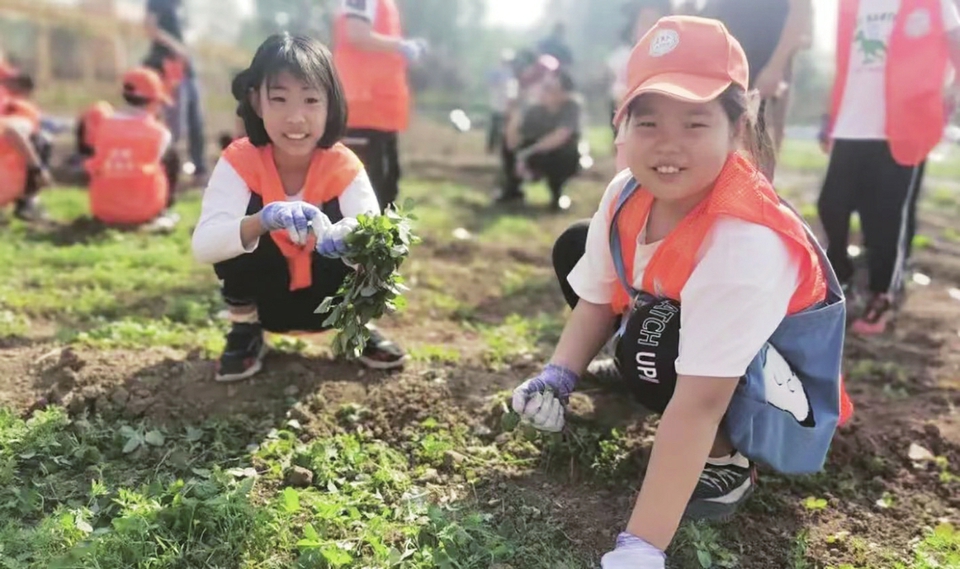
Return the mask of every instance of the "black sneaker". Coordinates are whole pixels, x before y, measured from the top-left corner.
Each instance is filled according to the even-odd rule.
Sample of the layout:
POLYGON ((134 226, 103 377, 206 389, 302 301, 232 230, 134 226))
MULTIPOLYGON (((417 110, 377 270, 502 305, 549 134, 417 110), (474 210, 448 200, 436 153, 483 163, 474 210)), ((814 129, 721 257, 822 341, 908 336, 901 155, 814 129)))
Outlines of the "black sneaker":
POLYGON ((219 382, 232 382, 248 378, 259 372, 262 367, 262 360, 267 351, 262 325, 258 323, 234 323, 226 338, 226 347, 218 362, 215 380, 219 382))
POLYGON ((399 368, 403 366, 407 358, 407 356, 400 347, 393 342, 387 339, 377 330, 370 328, 370 337, 359 359, 366 367, 373 369, 386 370, 399 368))
POLYGON ((755 489, 756 481, 756 469, 747 458, 738 452, 728 457, 709 458, 701 475, 692 497, 686 509, 684 517, 693 520, 723 520, 733 515, 739 506, 749 498, 755 489))

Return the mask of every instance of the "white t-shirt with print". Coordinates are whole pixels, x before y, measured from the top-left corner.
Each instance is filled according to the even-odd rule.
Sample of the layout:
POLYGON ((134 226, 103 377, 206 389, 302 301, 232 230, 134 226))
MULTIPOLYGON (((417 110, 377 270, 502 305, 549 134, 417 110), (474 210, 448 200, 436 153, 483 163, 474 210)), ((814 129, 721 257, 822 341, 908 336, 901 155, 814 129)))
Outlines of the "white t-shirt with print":
MULTIPOLYGON (((681 323, 679 352, 676 367, 677 374, 710 377, 740 377, 785 317, 791 300, 799 283, 800 266, 781 236, 769 228, 731 217, 721 217, 709 232, 700 249, 696 266, 681 292, 681 323)), ((632 175, 625 169, 608 186, 589 227, 585 253, 568 277, 568 282, 580 298, 595 304, 606 304, 612 302, 614 287, 619 285, 608 238, 610 206, 632 175)), ((662 241, 647 244, 640 234, 634 262, 632 286, 639 290, 642 285, 645 269, 662 241)))
MULTIPOLYGON (((239 174, 227 160, 220 158, 212 172, 202 199, 201 214, 192 238, 192 246, 195 258, 201 263, 214 264, 254 251, 258 246, 259 240, 254 241, 248 248, 244 248, 241 240, 240 225, 245 216, 252 192, 239 174)), ((345 218, 354 218, 361 214, 379 215, 380 209, 378 201, 366 171, 362 170, 340 196, 338 200, 341 213, 345 218)), ((302 199, 302 190, 293 196, 288 196, 288 202, 302 199)))
MULTIPOLYGON (((897 0, 861 0, 860 3, 845 89, 833 130, 833 137, 839 139, 886 139, 885 69, 887 49, 901 2, 897 0)), ((941 0, 944 28, 949 32, 960 28, 960 16, 953 0, 941 0)))
POLYGON ((340 0, 340 6, 343 13, 348 15, 357 17, 365 20, 373 24, 375 21, 378 5, 378 0, 340 0))

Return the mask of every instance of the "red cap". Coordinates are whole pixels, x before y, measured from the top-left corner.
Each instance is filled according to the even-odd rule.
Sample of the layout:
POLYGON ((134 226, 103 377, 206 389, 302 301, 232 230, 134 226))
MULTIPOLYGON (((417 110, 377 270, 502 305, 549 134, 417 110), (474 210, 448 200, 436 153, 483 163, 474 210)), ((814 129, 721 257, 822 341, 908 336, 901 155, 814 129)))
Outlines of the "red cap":
POLYGON ((160 76, 157 72, 150 68, 141 66, 130 70, 123 75, 124 93, 142 98, 151 101, 158 101, 167 104, 172 104, 171 100, 160 76))
POLYGON ((703 103, 715 99, 732 85, 737 84, 747 91, 749 78, 747 58, 740 44, 718 20, 687 16, 673 16, 660 19, 640 40, 633 50, 628 63, 627 80, 629 91, 622 101, 614 118, 614 124, 619 125, 632 101, 643 93, 657 93, 688 102, 703 103))

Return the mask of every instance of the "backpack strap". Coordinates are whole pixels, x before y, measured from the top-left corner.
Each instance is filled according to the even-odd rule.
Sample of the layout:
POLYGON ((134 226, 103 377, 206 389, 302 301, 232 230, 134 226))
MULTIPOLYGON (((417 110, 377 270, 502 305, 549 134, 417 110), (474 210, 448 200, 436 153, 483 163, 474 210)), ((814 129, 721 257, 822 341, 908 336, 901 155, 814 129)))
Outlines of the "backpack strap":
MULTIPOLYGON (((626 268, 623 257, 623 253, 618 224, 618 218, 624 206, 639 188, 639 182, 632 176, 624 186, 619 195, 609 225, 609 242, 614 265, 621 285, 627 292, 631 300, 636 299, 639 293, 632 285, 630 276, 626 274, 626 268)), ((621 337, 624 332, 631 311, 627 309, 621 317, 621 322, 615 338, 621 337)))

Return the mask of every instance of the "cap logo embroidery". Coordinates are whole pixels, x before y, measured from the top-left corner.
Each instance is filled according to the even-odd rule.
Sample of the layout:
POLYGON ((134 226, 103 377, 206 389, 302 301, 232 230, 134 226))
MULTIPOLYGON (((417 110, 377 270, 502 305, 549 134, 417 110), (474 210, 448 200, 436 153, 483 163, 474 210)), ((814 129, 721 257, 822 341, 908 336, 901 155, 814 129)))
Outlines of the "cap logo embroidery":
POLYGON ((650 45, 649 52, 650 56, 655 57, 661 57, 669 53, 678 47, 680 40, 678 32, 674 30, 666 29, 657 32, 653 38, 650 45))

